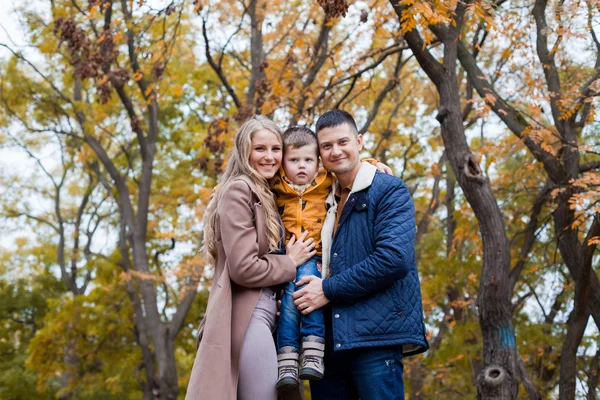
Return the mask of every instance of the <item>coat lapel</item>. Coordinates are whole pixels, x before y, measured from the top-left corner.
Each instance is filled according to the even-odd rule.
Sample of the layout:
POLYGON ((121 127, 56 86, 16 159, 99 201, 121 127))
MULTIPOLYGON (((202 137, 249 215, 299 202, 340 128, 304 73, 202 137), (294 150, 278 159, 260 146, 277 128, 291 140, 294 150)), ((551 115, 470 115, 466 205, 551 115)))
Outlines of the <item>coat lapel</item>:
POLYGON ((377 171, 377 168, 369 163, 363 162, 353 183, 351 191, 343 208, 336 232, 338 232, 354 208, 358 211, 363 211, 368 207, 368 203, 365 189, 370 187, 377 171))

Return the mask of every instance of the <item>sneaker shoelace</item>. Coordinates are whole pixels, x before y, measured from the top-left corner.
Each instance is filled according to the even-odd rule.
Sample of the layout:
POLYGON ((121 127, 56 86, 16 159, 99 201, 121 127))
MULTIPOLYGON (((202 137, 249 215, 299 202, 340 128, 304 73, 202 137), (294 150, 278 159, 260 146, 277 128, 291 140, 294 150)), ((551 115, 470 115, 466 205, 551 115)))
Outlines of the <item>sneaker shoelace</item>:
POLYGON ((317 370, 320 369, 320 358, 315 356, 305 356, 304 359, 304 363, 306 367, 317 369, 317 370))
POLYGON ((291 374, 294 378, 296 375, 297 368, 289 366, 284 366, 279 368, 279 376, 282 377, 288 374, 291 374))

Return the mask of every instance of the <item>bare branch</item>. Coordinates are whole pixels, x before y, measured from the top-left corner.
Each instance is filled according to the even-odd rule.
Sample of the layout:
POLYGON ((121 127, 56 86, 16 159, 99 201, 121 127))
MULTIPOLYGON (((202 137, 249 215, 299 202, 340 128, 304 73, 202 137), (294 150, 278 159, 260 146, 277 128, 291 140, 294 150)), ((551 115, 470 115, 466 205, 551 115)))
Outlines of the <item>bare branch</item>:
MULTIPOLYGON (((264 54, 262 34, 262 24, 264 16, 264 12, 257 13, 257 4, 259 0, 250 0, 250 4, 248 8, 248 14, 250 15, 251 25, 250 53, 251 63, 251 71, 247 94, 246 105, 254 105, 254 99, 256 92, 256 87, 259 80, 264 79, 266 75, 262 66, 264 59, 264 54)), ((261 6, 266 8, 266 3, 261 6)))
POLYGON ((196 280, 195 284, 186 285, 183 289, 185 294, 180 302, 178 307, 170 322, 168 327, 169 333, 169 338, 174 341, 176 337, 182 327, 186 317, 192 305, 196 295, 196 291, 198 283, 196 280))
POLYGON ((319 35, 314 47, 310 60, 308 64, 310 67, 307 74, 304 83, 305 88, 311 85, 314 81, 318 72, 319 72, 327 57, 328 42, 329 34, 331 31, 331 25, 325 17, 321 26, 319 35))
POLYGON ((41 217, 31 214, 28 212, 21 212, 13 211, 8 213, 7 217, 25 217, 32 220, 36 221, 40 223, 48 226, 53 229, 56 233, 60 233, 58 227, 51 222, 41 217))
POLYGON ((588 392, 585 400, 595 400, 597 399, 596 395, 597 389, 600 373, 600 350, 597 350, 595 355, 590 364, 590 369, 589 378, 587 384, 588 388, 588 392))
POLYGON ((525 265, 528 259, 528 256, 535 242, 536 236, 536 231, 538 227, 538 218, 551 190, 550 186, 547 182, 542 188, 536 197, 531 213, 528 224, 525 231, 525 236, 520 251, 518 260, 515 266, 511 270, 509 275, 511 291, 514 291, 514 288, 525 265))
POLYGON ((422 238, 428 230, 429 223, 431 218, 435 213, 440 203, 439 201, 440 187, 439 187, 442 176, 441 169, 441 165, 447 160, 444 152, 438 162, 438 170, 435 176, 434 182, 432 190, 432 196, 429 204, 427 209, 419 222, 415 239, 415 247, 419 244, 422 238))
POLYGON ((27 153, 28 156, 34 160, 41 170, 50 180, 55 188, 58 188, 58 184, 53 177, 48 171, 43 164, 39 158, 33 154, 27 146, 19 141, 15 136, 8 131, 4 131, 4 134, 8 136, 17 146, 27 153))
MULTIPOLYGON (((372 63, 364 67, 355 73, 329 83, 321 92, 314 101, 312 106, 308 108, 310 112, 316 105, 321 103, 329 91, 333 88, 347 81, 352 81, 349 92, 348 90, 342 99, 345 99, 349 95, 357 80, 365 73, 377 67, 389 56, 410 48, 405 46, 401 47, 396 45, 382 54, 372 63)), ((336 108, 344 101, 340 100, 337 105, 336 108)))
POLYGON ((383 101, 390 92, 398 86, 399 82, 399 75, 402 68, 406 63, 406 60, 403 60, 402 56, 402 52, 400 52, 397 60, 396 65, 393 76, 389 78, 387 84, 378 95, 371 110, 370 110, 368 115, 367 120, 363 126, 359 131, 359 134, 363 134, 366 133, 369 127, 376 117, 378 113, 380 107, 383 101))
POLYGON ((582 111, 578 121, 576 123, 576 127, 582 128, 588 121, 592 108, 592 104, 588 101, 588 97, 592 95, 591 89, 591 85, 600 78, 600 43, 594 30, 593 23, 593 8, 591 3, 587 1, 588 15, 587 25, 596 48, 596 59, 594 68, 597 69, 592 76, 585 83, 582 88, 581 95, 577 100, 578 106, 576 107, 577 111, 582 107, 582 111))
POLYGON ((205 43, 205 54, 208 62, 211 67, 218 77, 221 82, 225 87, 228 93, 232 98, 238 110, 242 110, 243 106, 237 95, 225 76, 223 71, 215 62, 210 52, 209 40, 208 38, 206 25, 207 21, 204 17, 202 20, 202 30, 203 36, 205 43))
POLYGON ((64 100, 71 105, 74 106, 73 101, 68 97, 59 89, 54 84, 48 77, 44 74, 32 63, 29 60, 22 56, 22 54, 15 51, 9 46, 3 43, 0 43, 0 47, 3 47, 7 49, 15 56, 29 65, 45 82, 49 84, 52 89, 64 100))
POLYGON ((533 10, 533 15, 536 21, 536 48, 539 60, 542 64, 544 73, 549 91, 554 94, 550 98, 550 103, 554 120, 557 125, 562 125, 561 117, 561 113, 559 105, 561 98, 561 88, 559 76, 553 53, 548 50, 548 26, 546 20, 546 12, 547 0, 536 0, 533 10))
MULTIPOLYGON (((244 20, 245 19, 241 18, 237 28, 236 29, 230 36, 226 42, 221 49, 219 58, 218 63, 218 67, 221 71, 222 69, 222 63, 225 57, 225 53, 226 49, 233 38, 241 31, 244 20)), ((245 13, 247 11, 244 11, 244 15, 245 13)))
POLYGON ((582 173, 592 171, 590 170, 600 169, 600 161, 594 161, 596 162, 591 162, 579 165, 579 172, 582 173))
POLYGON ((530 400, 542 400, 542 396, 529 375, 523 361, 519 355, 517 362, 518 371, 520 380, 528 394, 530 400))
POLYGON ((543 163, 544 167, 553 180, 558 183, 566 181, 567 177, 566 173, 560 163, 555 156, 542 148, 540 144, 536 142, 526 134, 527 130, 531 128, 521 113, 507 103, 494 89, 488 81, 476 62, 473 56, 467 49, 463 42, 459 40, 458 45, 458 57, 470 80, 481 98, 484 99, 496 114, 516 136, 520 138, 530 150, 537 160, 543 163))
MULTIPOLYGON (((322 22, 320 31, 312 53, 310 61, 308 63, 309 68, 306 74, 306 78, 304 79, 301 94, 301 98, 298 104, 294 119, 296 121, 301 117, 304 111, 304 108, 307 97, 305 91, 314 81, 319 71, 320 71, 326 60, 328 55, 328 44, 329 34, 332 28, 332 27, 327 18, 324 18, 323 22, 322 22)), ((314 103, 317 104, 318 100, 314 103)))

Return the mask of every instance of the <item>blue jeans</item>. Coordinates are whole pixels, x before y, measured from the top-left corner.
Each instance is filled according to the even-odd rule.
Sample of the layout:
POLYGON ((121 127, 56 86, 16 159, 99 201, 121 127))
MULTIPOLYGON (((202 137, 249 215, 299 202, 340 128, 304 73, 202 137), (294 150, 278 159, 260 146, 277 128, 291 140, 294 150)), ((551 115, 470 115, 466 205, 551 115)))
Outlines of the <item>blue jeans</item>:
POLYGON ((321 261, 320 257, 315 256, 297 268, 296 280, 293 282, 289 282, 284 285, 284 291, 280 313, 280 317, 277 332, 277 344, 278 350, 286 346, 291 346, 298 350, 300 349, 300 338, 308 336, 317 336, 324 339, 325 333, 323 310, 321 309, 316 310, 307 315, 302 315, 296 308, 292 294, 304 286, 297 287, 295 283, 305 276, 313 275, 321 278, 321 274, 316 263, 321 261))
POLYGON ((325 365, 325 374, 323 380, 310 382, 311 392, 311 399, 317 400, 404 400, 403 365, 401 347, 369 347, 338 351, 334 351, 333 339, 330 327, 328 326, 326 338, 325 355, 324 359, 325 365))

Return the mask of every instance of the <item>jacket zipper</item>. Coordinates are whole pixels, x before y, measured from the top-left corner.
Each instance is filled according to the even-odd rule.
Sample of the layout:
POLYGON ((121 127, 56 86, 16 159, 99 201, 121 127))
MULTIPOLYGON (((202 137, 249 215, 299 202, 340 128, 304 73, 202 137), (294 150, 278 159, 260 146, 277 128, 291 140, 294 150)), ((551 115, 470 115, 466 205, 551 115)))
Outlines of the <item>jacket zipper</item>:
POLYGON ((300 236, 302 233, 302 202, 302 193, 299 197, 298 211, 297 214, 297 224, 300 236))

